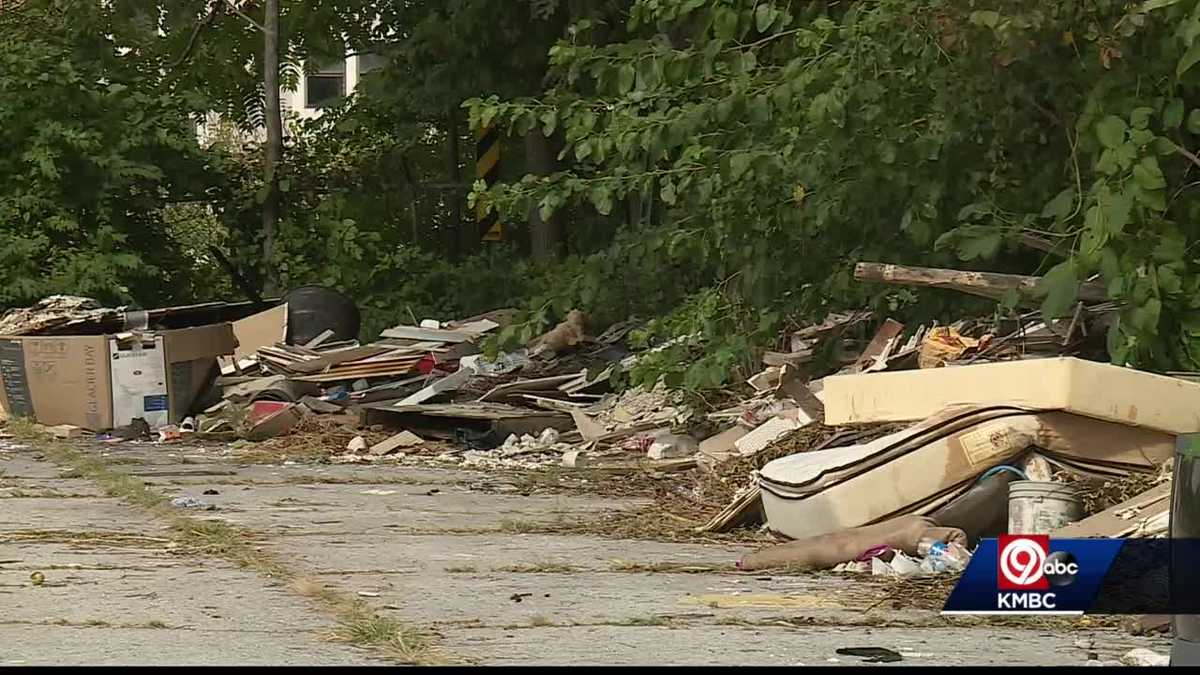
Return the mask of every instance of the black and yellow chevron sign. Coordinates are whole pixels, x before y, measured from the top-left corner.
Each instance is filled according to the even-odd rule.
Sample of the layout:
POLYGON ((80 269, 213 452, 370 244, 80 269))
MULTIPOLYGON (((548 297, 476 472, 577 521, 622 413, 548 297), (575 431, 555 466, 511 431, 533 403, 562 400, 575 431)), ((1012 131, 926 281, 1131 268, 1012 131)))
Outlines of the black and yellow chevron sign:
MULTIPOLYGON (((498 179, 500 155, 500 147, 499 132, 495 126, 481 128, 477 133, 476 156, 477 178, 484 181, 487 186, 491 187, 498 179)), ((483 203, 479 201, 476 208, 476 217, 484 241, 500 241, 503 237, 503 226, 496 212, 487 212, 483 203)))

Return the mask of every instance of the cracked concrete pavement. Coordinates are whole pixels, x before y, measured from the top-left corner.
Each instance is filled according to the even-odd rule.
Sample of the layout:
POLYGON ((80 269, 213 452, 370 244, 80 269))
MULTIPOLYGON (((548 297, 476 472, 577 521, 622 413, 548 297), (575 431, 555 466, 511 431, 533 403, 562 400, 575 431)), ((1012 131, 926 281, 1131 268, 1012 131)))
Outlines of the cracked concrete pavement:
MULTIPOLYGON (((222 458, 220 449, 128 444, 90 449, 168 496, 193 496, 216 505, 214 511, 188 510, 192 517, 223 520, 263 534, 263 545, 328 584, 367 600, 379 613, 432 629, 444 654, 459 661, 482 664, 704 664, 817 665, 858 663, 858 659, 834 655, 839 646, 879 646, 901 651, 904 665, 1083 665, 1090 652, 1110 660, 1138 645, 1164 653, 1169 645, 1163 637, 1133 637, 1111 629, 1063 630, 1017 628, 947 620, 930 610, 878 608, 879 586, 833 575, 759 576, 735 573, 731 564, 745 547, 725 544, 684 544, 557 534, 520 534, 521 524, 551 524, 637 505, 637 501, 584 494, 519 495, 480 488, 495 479, 479 472, 384 465, 237 465, 222 458), (729 565, 729 573, 646 572, 617 561, 645 564, 665 562, 729 565)), ((87 479, 70 476, 31 447, 0 445, 0 604, 7 609, 0 621, 0 664, 212 665, 225 664, 386 664, 373 652, 331 641, 335 619, 281 584, 217 558, 177 552, 167 524, 104 494, 87 479), (29 578, 36 570, 46 577, 38 587, 29 578)))

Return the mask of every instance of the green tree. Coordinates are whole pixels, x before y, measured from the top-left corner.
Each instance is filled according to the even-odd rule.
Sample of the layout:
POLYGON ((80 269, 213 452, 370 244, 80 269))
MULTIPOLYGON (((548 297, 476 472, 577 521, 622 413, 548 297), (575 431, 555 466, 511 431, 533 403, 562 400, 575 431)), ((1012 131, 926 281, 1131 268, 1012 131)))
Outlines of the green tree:
MULTIPOLYGON (((688 309, 696 320, 662 324, 676 330, 705 329, 709 353, 721 358, 688 366, 693 382, 717 381, 746 334, 769 335, 753 318, 818 313, 832 302, 857 304, 869 290, 852 283, 849 265, 860 258, 942 265, 979 265, 1004 271, 1047 272, 1043 309, 1052 316, 1069 310, 1078 278, 1098 272, 1125 307, 1110 336, 1114 359, 1150 367, 1197 366, 1195 262, 1188 258, 1194 215, 1191 138, 1196 63, 1200 58, 1200 2, 1184 0, 1025 3, 1014 0, 784 3, 760 0, 637 0, 628 15, 626 40, 596 40, 589 21, 581 21, 550 52, 552 86, 535 98, 479 97, 469 104, 472 125, 502 124, 518 133, 531 128, 563 135, 565 169, 547 177, 528 176, 475 194, 508 215, 586 206, 607 214, 632 196, 650 205, 651 219, 631 220, 627 244, 658 263, 627 273, 659 275, 664 286, 677 280, 661 272, 666 265, 687 265, 706 276, 688 309), (714 324, 710 288, 744 310, 735 323, 714 324), (1055 254, 1022 246, 1032 240, 1055 254)), ((556 305, 584 303, 610 272, 599 258, 586 278, 562 287, 556 305)))
POLYGON ((84 294, 115 302, 161 303, 174 298, 174 288, 188 285, 189 263, 163 227, 159 212, 170 200, 201 193, 206 186, 203 164, 186 109, 163 90, 155 72, 146 69, 105 31, 112 14, 101 3, 61 0, 31 0, 0 14, 0 148, 0 264, 0 304, 25 304, 51 293, 84 294))

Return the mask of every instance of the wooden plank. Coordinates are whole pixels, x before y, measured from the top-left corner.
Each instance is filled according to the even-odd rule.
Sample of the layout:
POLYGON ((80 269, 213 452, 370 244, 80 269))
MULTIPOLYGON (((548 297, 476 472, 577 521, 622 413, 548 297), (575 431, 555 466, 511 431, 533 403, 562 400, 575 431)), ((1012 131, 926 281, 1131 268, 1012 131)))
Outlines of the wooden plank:
POLYGON ((788 353, 782 352, 773 352, 769 351, 764 353, 762 359, 763 366, 775 367, 785 365, 800 366, 812 360, 815 351, 811 349, 807 349, 797 352, 788 353))
POLYGON ((422 352, 415 353, 408 350, 394 350, 370 357, 347 362, 334 366, 334 368, 353 367, 363 365, 370 365, 382 363, 387 363, 399 361, 414 360, 420 361, 426 354, 422 352))
POLYGON ((704 525, 696 528, 696 532, 725 532, 740 525, 756 524, 763 521, 762 513, 761 490, 757 485, 752 485, 738 495, 720 512, 704 525))
POLYGON ((252 355, 250 357, 221 365, 221 375, 231 375, 235 373, 240 373, 253 367, 259 364, 257 357, 252 355))
POLYGON ((501 419, 517 419, 527 417, 554 417, 570 420, 569 416, 496 403, 424 404, 379 406, 375 405, 363 406, 367 408, 385 408, 390 412, 401 414, 410 413, 436 417, 494 420, 501 419))
MULTIPOLYGON (((477 400, 483 402, 497 400, 509 395, 541 392, 555 390, 559 385, 573 381, 579 377, 581 373, 562 375, 516 381, 494 387, 477 400)), ((581 372, 586 375, 586 370, 581 372)))
POLYGON ((575 423, 568 415, 542 410, 533 410, 493 403, 476 403, 466 404, 420 404, 398 407, 394 404, 380 403, 359 406, 365 412, 364 421, 368 424, 394 424, 401 428, 412 430, 421 430, 423 436, 445 437, 451 427, 463 427, 494 431, 502 435, 527 433, 536 434, 547 428, 554 428, 562 432, 572 431, 575 423))
POLYGON ((339 375, 343 375, 358 373, 366 374, 370 373, 389 372, 398 370, 405 371, 410 370, 418 364, 420 360, 411 360, 409 361, 396 361, 365 366, 347 367, 340 367, 331 369, 318 373, 312 376, 339 375))
POLYGON ((397 326, 381 332, 380 337, 394 339, 405 339, 427 341, 437 341, 447 343, 456 343, 468 341, 478 337, 479 333, 434 329, 425 329, 414 326, 397 326))
POLYGON ((575 469, 579 471, 614 474, 627 474, 645 472, 669 472, 686 470, 695 468, 697 461, 695 457, 660 460, 641 459, 633 461, 619 462, 612 462, 597 464, 587 463, 575 469))
POLYGON ((456 390, 472 378, 475 373, 465 368, 461 368, 455 372, 435 381, 399 402, 397 406, 420 404, 443 393, 456 390))
POLYGON ((329 367, 343 363, 362 359, 388 352, 392 348, 373 345, 368 345, 335 352, 328 352, 317 358, 294 366, 294 371, 302 373, 317 373, 329 367))
POLYGON ((887 352, 904 329, 904 325, 888 317, 880 328, 855 362, 851 367, 851 372, 860 372, 865 368, 875 364, 877 360, 882 358, 886 364, 887 352))
MULTIPOLYGON (((804 327, 792 333, 792 338, 796 341, 802 341, 817 338, 827 333, 839 331, 865 321, 871 317, 873 313, 868 310, 853 312, 831 313, 820 323, 804 327)), ((793 347, 791 351, 795 352, 807 347, 798 348, 793 347)))
POLYGON ((530 394, 521 394, 521 397, 531 402, 541 408, 557 411, 569 412, 572 410, 581 409, 588 406, 588 403, 579 402, 575 402, 530 394))
POLYGON ((400 365, 386 368, 345 370, 334 370, 320 374, 295 377, 290 378, 297 381, 308 382, 329 382, 365 378, 373 378, 408 375, 416 365, 400 365))
POLYGON ((282 349, 296 355, 305 360, 320 357, 322 353, 314 349, 299 345, 286 345, 281 347, 282 349))
POLYGON ((315 349, 334 335, 334 331, 330 329, 327 329, 303 345, 304 347, 310 349, 315 349))
MULTIPOLYGON (((873 281, 894 284, 948 289, 998 300, 1011 290, 1031 295, 1036 290, 1040 277, 1022 275, 917 267, 868 262, 859 262, 855 268, 855 279, 862 281, 873 281)), ((1084 282, 1079 285, 1077 299, 1087 302, 1097 302, 1107 300, 1108 296, 1104 285, 1096 282, 1084 282)))
POLYGON ((500 324, 487 318, 483 318, 478 320, 470 321, 456 325, 452 330, 459 332, 481 335, 485 334, 500 326, 500 324))

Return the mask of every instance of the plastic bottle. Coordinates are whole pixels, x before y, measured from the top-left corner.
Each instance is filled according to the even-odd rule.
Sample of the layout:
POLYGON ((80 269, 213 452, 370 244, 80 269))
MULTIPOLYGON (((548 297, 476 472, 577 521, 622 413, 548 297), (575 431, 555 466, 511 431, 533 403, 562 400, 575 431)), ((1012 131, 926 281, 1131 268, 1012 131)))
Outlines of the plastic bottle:
POLYGON ((936 573, 949 572, 958 573, 964 571, 972 556, 965 548, 956 543, 930 538, 923 538, 918 544, 918 553, 926 558, 921 565, 924 570, 936 573))

